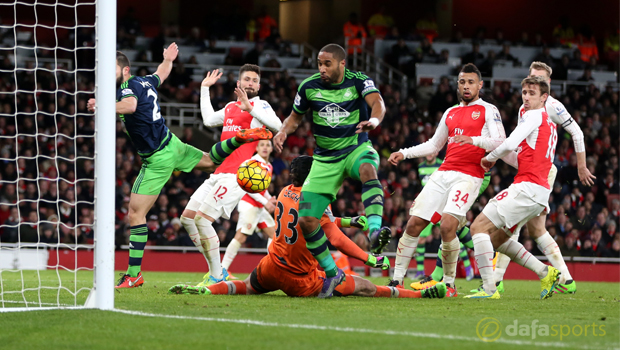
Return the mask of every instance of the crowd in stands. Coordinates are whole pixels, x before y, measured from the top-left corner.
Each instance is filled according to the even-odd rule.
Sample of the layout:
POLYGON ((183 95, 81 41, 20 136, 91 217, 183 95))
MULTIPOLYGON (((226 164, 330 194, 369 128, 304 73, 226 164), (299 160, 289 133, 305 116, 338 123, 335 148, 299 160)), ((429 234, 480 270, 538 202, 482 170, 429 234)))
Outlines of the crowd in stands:
MULTIPOLYGON (((61 81, 37 76, 38 93, 7 94, 15 89, 16 80, 22 89, 34 88, 34 72, 25 70, 16 73, 17 78, 4 74, 0 78, 0 241, 6 242, 23 241, 87 243, 93 240, 94 160, 94 119, 86 110, 86 101, 92 94, 51 93, 57 90, 94 92, 93 78, 85 73, 74 80, 61 81)), ((551 207, 546 226, 566 256, 605 256, 620 257, 620 234, 618 230, 620 207, 618 162, 619 132, 618 117, 619 105, 618 92, 610 86, 602 91, 592 85, 587 87, 570 87, 564 95, 551 94, 563 103, 584 132, 588 167, 597 178, 595 186, 586 188, 579 181, 574 150, 570 136, 558 126, 559 139, 555 157, 558 174, 549 202, 551 207)), ((423 86, 413 89, 406 99, 388 84, 380 87, 387 111, 381 126, 369 134, 381 158, 378 175, 384 187, 384 224, 391 226, 394 238, 389 248, 393 251, 409 217, 408 210, 421 188, 417 167, 421 160, 407 160, 395 167, 386 162, 391 152, 425 142, 432 136, 444 110, 457 103, 455 82, 443 77, 437 87, 423 86)), ((178 219, 194 190, 209 176, 205 172, 195 171, 190 173, 175 172, 147 217, 150 244, 193 246, 178 219)), ((141 162, 119 119, 116 125, 116 246, 127 244, 129 235, 128 204, 132 184, 140 170, 141 162)), ((291 160, 302 154, 312 155, 315 144, 310 123, 308 119, 290 136, 282 153, 271 155, 274 171, 270 192, 275 195, 290 182, 289 169, 291 160)), ((290 114, 298 83, 285 72, 263 73, 259 97, 269 102, 282 120, 290 114)), ((507 135, 515 128, 517 112, 521 104, 521 94, 506 83, 484 88, 482 98, 499 107, 507 135)), ((354 216, 362 214, 361 184, 347 179, 331 207, 336 216, 354 216)), ((491 183, 467 216, 470 222, 496 193, 509 186, 516 171, 499 161, 492 171, 491 183)), ((199 82, 191 81, 191 75, 178 67, 184 62, 177 62, 172 74, 159 91, 170 102, 178 99, 178 86, 191 87, 189 101, 199 103, 199 82)), ((235 76, 227 71, 226 80, 211 87, 212 105, 216 111, 234 98, 235 76)), ((433 19, 429 16, 418 24, 413 32, 422 43, 421 55, 437 55, 439 61, 445 54, 432 51, 433 19)), ((230 220, 219 220, 215 226, 224 247, 233 238, 239 213, 235 211, 230 220)), ((372 36, 398 34, 381 11, 368 28, 372 36)), ((127 47, 139 32, 130 16, 121 21, 120 48, 127 47)), ((274 28, 273 23, 257 21, 253 33, 267 44, 274 28), (266 36, 265 26, 270 27, 270 35, 266 36)), ((367 248, 367 240, 361 232, 349 228, 346 232, 360 246, 367 248)), ((554 80, 562 71, 562 65, 577 64, 564 56, 560 62, 554 61, 554 80)), ((525 229, 520 239, 529 250, 540 253, 525 229)), ((216 48, 213 44, 206 46, 198 31, 188 41, 204 46, 205 53, 216 48)), ((259 233, 247 241, 247 246, 264 247, 266 242, 259 233)), ((433 231, 429 252, 437 249, 440 241, 439 231, 433 231)), ((191 143, 195 136, 191 128, 185 128, 181 141, 191 143)), ((0 69, 13 69, 6 55, 0 58, 0 69)), ((510 60, 509 45, 495 57, 510 60)), ((470 59, 484 67, 484 58, 474 52, 470 59)), ((159 49, 153 49, 152 62, 161 60, 159 49)), ((503 38, 498 30, 495 41, 503 38)), ((560 31, 559 39, 569 35, 560 31)), ((400 41, 393 50, 402 49, 400 41)), ((443 160, 445 150, 438 155, 443 160)), ((159 42, 151 47, 162 47, 159 42)))

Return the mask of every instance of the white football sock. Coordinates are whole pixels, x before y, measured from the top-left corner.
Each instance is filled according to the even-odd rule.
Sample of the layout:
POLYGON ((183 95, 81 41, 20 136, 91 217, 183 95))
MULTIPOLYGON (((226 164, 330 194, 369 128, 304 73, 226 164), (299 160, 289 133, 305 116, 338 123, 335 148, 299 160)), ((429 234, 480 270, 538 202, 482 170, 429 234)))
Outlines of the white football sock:
POLYGON ((494 279, 496 283, 502 281, 504 277, 504 275, 511 260, 510 257, 509 257, 502 253, 498 253, 497 259, 495 265, 494 275, 494 279))
POLYGON ((201 244, 208 262, 211 275, 216 279, 223 279, 223 273, 220 258, 220 254, 219 250, 220 246, 220 242, 216 232, 212 225, 212 222, 207 219, 200 216, 201 215, 196 215, 195 219, 195 223, 200 234, 201 244))
POLYGON ((483 281, 483 287, 486 293, 490 295, 495 294, 496 288, 493 273, 493 259, 494 255, 493 246, 489 235, 485 233, 479 233, 472 236, 472 240, 474 245, 474 250, 476 263, 483 281))
POLYGON ((195 223, 194 219, 189 218, 187 217, 181 216, 180 219, 181 222, 186 231, 187 231, 190 238, 194 244, 203 255, 208 264, 207 256, 204 250, 201 244, 200 235, 195 223))
MULTIPOLYGON (((509 257, 502 253, 498 253, 497 259, 495 265, 494 275, 494 279, 496 283, 502 281, 503 281, 504 275, 511 260, 509 257)), ((518 241, 518 236, 519 238, 518 232, 517 234, 513 234, 510 238, 513 240, 518 241)))
POLYGON ((498 247, 497 251, 507 255, 513 261, 524 267, 525 267, 536 273, 541 279, 545 277, 547 272, 547 266, 545 265, 524 248, 523 245, 516 241, 510 239, 498 247))
POLYGON ((409 266, 410 262, 417 247, 418 241, 418 237, 413 237, 405 233, 404 233, 400 239, 398 243, 395 262, 395 266, 393 280, 397 280, 402 284, 405 275, 409 266))
POLYGON ((572 280, 572 276, 570 274, 557 243, 549 233, 550 232, 544 232, 546 233, 536 239, 539 249, 543 252, 551 264, 561 272, 560 279, 560 284, 564 284, 567 280, 572 280))
POLYGON ((456 269, 460 251, 460 242, 457 236, 452 240, 447 242, 442 240, 442 245, 441 256, 444 272, 444 283, 448 284, 453 288, 456 275, 456 269))
POLYGON ((225 254, 222 260, 222 267, 228 270, 232 262, 236 256, 242 244, 237 240, 233 238, 227 247, 225 254))

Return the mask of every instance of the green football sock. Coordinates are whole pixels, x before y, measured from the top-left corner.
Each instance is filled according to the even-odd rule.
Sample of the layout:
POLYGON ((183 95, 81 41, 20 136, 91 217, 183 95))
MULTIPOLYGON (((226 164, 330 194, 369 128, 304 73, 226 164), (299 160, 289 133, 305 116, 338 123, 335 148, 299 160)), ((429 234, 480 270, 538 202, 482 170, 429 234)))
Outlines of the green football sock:
POLYGON ((362 186, 362 193, 361 198, 365 209, 366 217, 368 218, 369 226, 369 234, 381 227, 383 211, 383 189, 379 180, 374 179, 365 182, 362 186))
POLYGON ((443 267, 441 257, 441 252, 442 254, 441 248, 438 252, 438 256, 436 260, 436 265, 434 270, 431 275, 431 278, 436 281, 439 282, 443 279, 443 267))
POLYGON ((211 149, 209 155, 214 164, 218 165, 222 163, 226 157, 227 157, 231 154, 243 144, 237 141, 235 137, 216 143, 211 149))
POLYGON ((467 253, 467 249, 461 243, 461 248, 459 256, 463 262, 465 267, 467 267, 471 266, 471 263, 469 257, 467 253))
POLYGON ((469 228, 464 226, 458 234, 459 240, 462 244, 463 245, 468 248, 473 249, 473 243, 469 228))
POLYGON ((417 271, 424 271, 424 260, 425 248, 425 244, 418 244, 416 251, 417 255, 416 254, 417 271))
POLYGON ((329 250, 327 244, 327 239, 321 226, 319 225, 313 232, 307 235, 303 234, 306 241, 306 245, 308 249, 318 262, 325 272, 327 277, 334 277, 337 273, 337 267, 329 250))
POLYGON ((130 227, 130 240, 129 263, 128 269, 126 273, 131 277, 137 277, 141 270, 141 264, 144 252, 144 248, 148 239, 148 229, 146 224, 139 225, 130 227))

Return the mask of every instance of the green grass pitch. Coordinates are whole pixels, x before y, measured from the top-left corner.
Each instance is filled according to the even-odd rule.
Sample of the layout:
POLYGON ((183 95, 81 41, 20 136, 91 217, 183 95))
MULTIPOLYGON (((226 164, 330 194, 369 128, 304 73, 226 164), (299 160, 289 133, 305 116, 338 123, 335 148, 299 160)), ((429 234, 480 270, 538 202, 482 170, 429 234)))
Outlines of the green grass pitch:
MULTIPOLYGON (((0 313, 0 349, 177 349, 181 348, 206 349, 358 349, 386 348, 409 349, 540 349, 611 349, 620 347, 620 285, 616 283, 594 283, 578 282, 578 292, 574 295, 556 295, 549 300, 539 301, 539 283, 534 281, 505 281, 506 292, 500 300, 468 300, 461 297, 440 300, 368 298, 352 297, 323 300, 312 298, 289 298, 280 293, 257 296, 218 296, 168 295, 167 289, 176 283, 197 282, 202 278, 201 274, 144 272, 146 284, 140 288, 115 291, 115 305, 121 312, 90 310, 60 310, 0 313)), ((77 272, 77 286, 73 284, 74 274, 67 272, 43 271, 39 273, 43 285, 54 289, 43 289, 40 295, 42 303, 83 303, 87 295, 86 291, 71 295, 80 288, 92 285, 92 272, 77 272), (58 292, 59 279, 65 288, 58 292)), ((27 271, 22 274, 2 272, 2 287, 4 292, 20 287, 31 288, 39 285, 37 272, 27 271)), ((24 306, 23 300, 38 301, 39 294, 36 290, 23 294, 3 294, 3 300, 18 303, 4 303, 5 307, 24 306)), ((479 281, 457 280, 460 297, 466 295, 468 290, 478 286, 479 281)), ((386 278, 372 278, 373 283, 386 284, 386 278)))

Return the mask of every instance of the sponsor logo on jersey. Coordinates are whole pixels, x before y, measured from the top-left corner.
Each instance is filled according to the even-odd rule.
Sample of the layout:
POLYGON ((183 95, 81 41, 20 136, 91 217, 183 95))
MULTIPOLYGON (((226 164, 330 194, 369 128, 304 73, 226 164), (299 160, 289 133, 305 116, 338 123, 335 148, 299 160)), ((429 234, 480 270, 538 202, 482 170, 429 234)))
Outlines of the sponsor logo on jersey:
POLYGON ((121 95, 124 96, 134 94, 132 90, 128 88, 121 90, 121 95))
POLYGON ((501 122, 501 117, 499 113, 495 112, 494 115, 494 121, 499 122, 501 122))
POLYGON ((226 119, 225 125, 223 127, 223 132, 231 131, 235 132, 242 129, 242 127, 237 125, 234 125, 233 123, 233 119, 229 119, 226 119))
POLYGON ((481 112, 480 114, 480 111, 475 111, 474 113, 473 111, 471 116, 473 120, 477 120, 480 116, 481 112))
POLYGON ((340 124, 343 120, 347 118, 350 114, 349 112, 342 108, 338 104, 332 103, 322 108, 318 113, 318 116, 324 119, 329 126, 334 127, 340 124))
POLYGON ((139 82, 142 86, 144 88, 153 86, 147 81, 139 81, 139 82))
POLYGON ((323 98, 323 97, 320 91, 316 93, 315 97, 318 98, 323 98))
POLYGON ((348 97, 352 96, 352 92, 348 89, 347 89, 344 95, 344 98, 350 98, 348 97))
POLYGON ((296 106, 300 106, 301 101, 301 97, 300 97, 299 93, 297 93, 295 99, 294 98, 294 103, 296 106))
POLYGON ((517 155, 518 154, 522 151, 522 147, 520 146, 519 146, 516 151, 517 155))
POLYGON ((452 120, 452 119, 454 115, 449 115, 448 119, 452 120))

